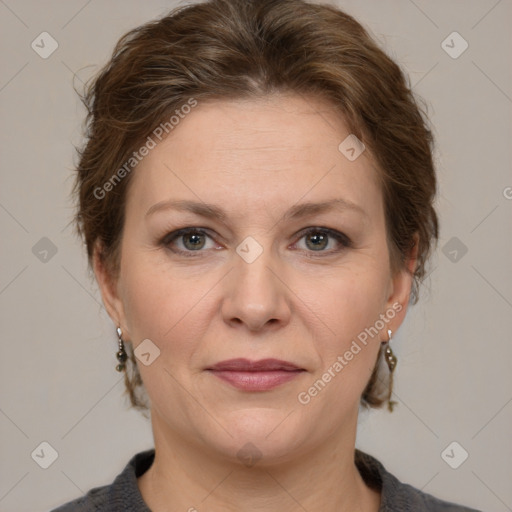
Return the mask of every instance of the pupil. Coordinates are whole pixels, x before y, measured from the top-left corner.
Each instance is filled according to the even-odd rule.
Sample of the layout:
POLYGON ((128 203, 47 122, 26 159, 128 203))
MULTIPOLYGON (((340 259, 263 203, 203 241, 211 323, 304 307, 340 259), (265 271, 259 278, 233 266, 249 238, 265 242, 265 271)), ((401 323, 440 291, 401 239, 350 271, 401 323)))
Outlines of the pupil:
POLYGON ((201 242, 200 237, 202 236, 199 234, 190 234, 192 235, 188 235, 188 238, 191 243, 192 246, 197 247, 201 242))
POLYGON ((311 235, 310 239, 313 240, 317 240, 314 243, 314 247, 323 247, 321 244, 324 240, 326 238, 325 235, 321 234, 317 234, 315 235, 311 235), (320 245, 316 243, 317 242, 321 242, 320 243, 320 245))

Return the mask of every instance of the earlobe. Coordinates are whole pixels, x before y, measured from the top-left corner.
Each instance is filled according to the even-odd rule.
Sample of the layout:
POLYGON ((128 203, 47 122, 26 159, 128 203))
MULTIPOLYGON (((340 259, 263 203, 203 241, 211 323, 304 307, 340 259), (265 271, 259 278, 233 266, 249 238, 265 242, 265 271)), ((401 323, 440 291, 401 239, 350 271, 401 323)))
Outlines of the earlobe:
POLYGON ((101 255, 102 253, 102 247, 100 241, 95 242, 93 256, 93 268, 96 279, 102 298, 104 304, 108 314, 116 326, 124 325, 124 313, 121 299, 118 294, 117 283, 109 272, 101 255))

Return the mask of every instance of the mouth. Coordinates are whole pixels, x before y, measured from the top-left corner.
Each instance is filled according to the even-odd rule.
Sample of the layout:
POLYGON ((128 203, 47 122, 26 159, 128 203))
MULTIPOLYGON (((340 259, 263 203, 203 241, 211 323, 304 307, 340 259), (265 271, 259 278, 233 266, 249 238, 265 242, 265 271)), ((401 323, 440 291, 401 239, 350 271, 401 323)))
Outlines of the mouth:
POLYGON ((265 359, 257 361, 252 361, 240 358, 220 362, 205 370, 233 386, 244 391, 267 391, 288 382, 297 377, 306 370, 297 366, 290 362, 274 359, 265 359))

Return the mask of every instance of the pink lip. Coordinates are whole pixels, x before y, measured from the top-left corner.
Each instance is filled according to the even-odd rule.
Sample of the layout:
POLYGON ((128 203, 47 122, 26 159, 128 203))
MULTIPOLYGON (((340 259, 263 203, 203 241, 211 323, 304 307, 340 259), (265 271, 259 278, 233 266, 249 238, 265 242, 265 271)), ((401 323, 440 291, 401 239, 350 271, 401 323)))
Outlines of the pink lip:
POLYGON ((218 363, 206 370, 223 380, 240 389, 247 391, 264 391, 272 389, 291 380, 304 371, 292 363, 275 359, 265 359, 258 361, 252 361, 245 359, 234 359, 218 363))

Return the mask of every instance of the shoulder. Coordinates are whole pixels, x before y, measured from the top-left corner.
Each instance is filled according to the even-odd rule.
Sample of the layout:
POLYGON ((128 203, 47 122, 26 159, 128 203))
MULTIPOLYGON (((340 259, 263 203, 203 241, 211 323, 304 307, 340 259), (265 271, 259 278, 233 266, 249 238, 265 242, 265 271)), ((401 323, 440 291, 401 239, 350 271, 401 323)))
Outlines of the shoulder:
POLYGON ((137 478, 145 472, 151 465, 154 459, 154 449, 138 453, 132 457, 123 470, 115 479, 111 484, 93 488, 88 491, 84 496, 64 504, 50 512, 146 512, 150 511, 143 500, 137 485, 137 478), (127 503, 130 503, 130 508, 127 508, 127 503))
POLYGON ((105 486, 93 488, 87 494, 82 497, 69 502, 51 511, 52 512, 95 512, 107 510, 109 499, 108 497, 111 486, 105 484, 105 486))
POLYGON ((442 500, 409 485, 410 484, 400 483, 400 489, 397 495, 386 511, 407 511, 412 510, 420 512, 481 512, 479 510, 455 503, 442 500))
POLYGON ((442 500, 398 480, 395 476, 388 472, 382 464, 375 458, 363 452, 356 450, 355 457, 355 462, 357 467, 366 483, 373 487, 379 488, 381 492, 381 506, 378 512, 407 512, 411 511, 418 512, 480 512, 482 511, 465 506, 442 500))

